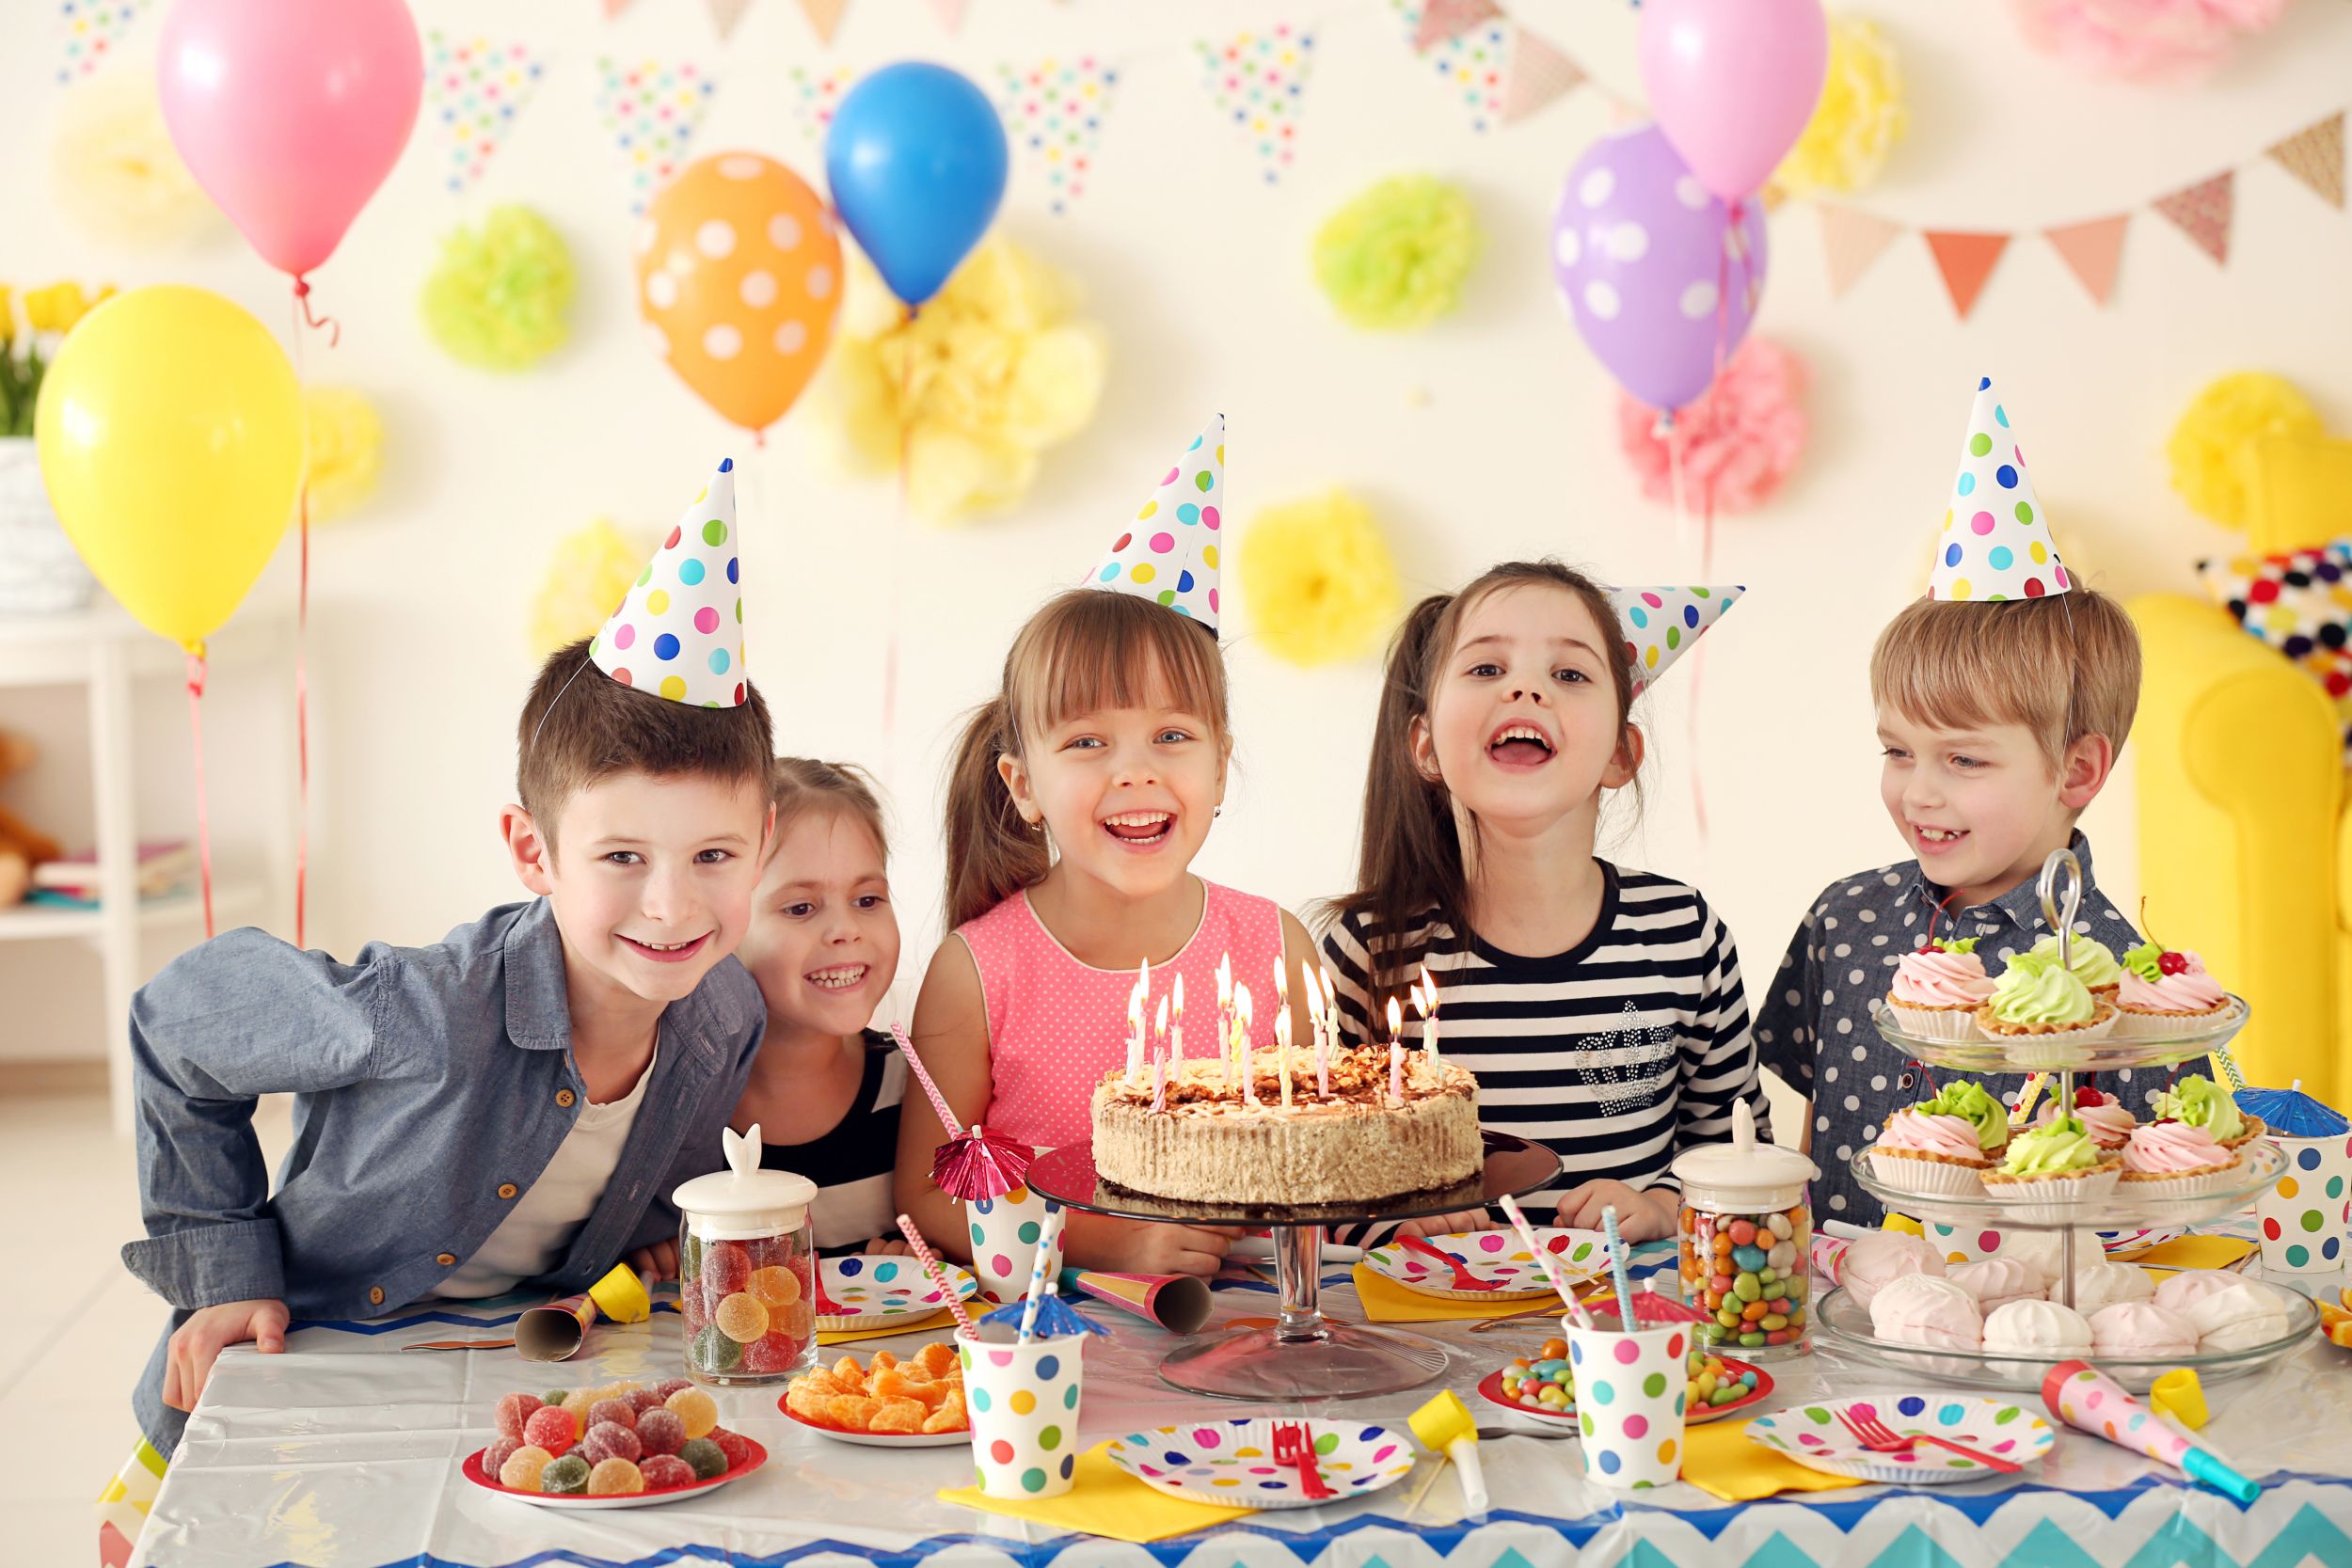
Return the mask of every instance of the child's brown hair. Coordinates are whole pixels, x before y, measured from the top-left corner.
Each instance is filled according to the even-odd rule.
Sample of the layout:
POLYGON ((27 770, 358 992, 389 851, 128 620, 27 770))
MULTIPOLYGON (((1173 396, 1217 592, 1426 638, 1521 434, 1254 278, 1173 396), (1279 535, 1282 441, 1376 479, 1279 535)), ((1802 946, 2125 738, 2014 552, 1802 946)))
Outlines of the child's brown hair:
POLYGON ((882 809, 871 775, 856 765, 799 757, 777 757, 771 777, 771 801, 776 813, 770 849, 781 842, 790 822, 813 811, 827 810, 845 816, 868 830, 885 865, 888 859, 888 840, 882 809))
POLYGON ((550 654, 534 679, 518 721, 517 797, 551 847, 561 808, 573 792, 619 773, 634 771, 661 776, 693 775, 767 787, 773 752, 769 712, 756 688, 747 681, 744 703, 726 708, 694 707, 621 684, 589 663, 590 640, 584 639, 550 654))
POLYGON ((1052 865, 1044 827, 1024 822, 999 770, 999 758, 1023 756, 1025 742, 1071 717, 1103 709, 1138 705, 1158 697, 1204 718, 1221 746, 1230 735, 1225 665, 1214 633, 1199 621, 1134 594, 1079 587, 1056 595, 1030 617, 1008 652, 998 693, 970 717, 952 762, 947 784, 946 914, 950 930, 1040 880, 1052 865))
POLYGON ((1391 646, 1367 772, 1356 890, 1332 901, 1331 913, 1365 917, 1372 1015, 1377 1016, 1384 994, 1400 994, 1424 954, 1406 943, 1406 936, 1431 909, 1459 931, 1465 919, 1468 890, 1464 853, 1452 796, 1442 781, 1423 774, 1414 761, 1413 727, 1425 718, 1444 665, 1454 652, 1463 619, 1479 602, 1499 592, 1532 585, 1566 591, 1589 610, 1602 635, 1621 733, 1629 724, 1634 681, 1616 611, 1603 590, 1585 575, 1551 559, 1497 563, 1457 593, 1424 597, 1408 614, 1391 646))
POLYGON ((1970 730, 2006 723, 2021 724, 2030 731, 2053 772, 2060 769, 2067 752, 2086 735, 2102 735, 2120 752, 2136 716, 2141 672, 2141 651, 2136 628, 2118 602, 2078 582, 2062 594, 2001 601, 1915 600, 1890 622, 1876 641, 1871 658, 1870 682, 1873 705, 1945 730, 1970 730))

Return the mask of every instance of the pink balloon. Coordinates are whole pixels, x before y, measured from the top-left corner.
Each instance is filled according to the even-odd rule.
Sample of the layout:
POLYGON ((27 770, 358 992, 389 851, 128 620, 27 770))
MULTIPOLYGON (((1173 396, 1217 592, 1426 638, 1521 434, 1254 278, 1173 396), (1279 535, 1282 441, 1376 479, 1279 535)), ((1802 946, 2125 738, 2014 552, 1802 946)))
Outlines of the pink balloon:
POLYGON ((325 261, 395 163, 413 128, 421 95, 422 55, 415 23, 402 0, 176 0, 164 24, 159 71, 160 102, 171 137, 195 177, 266 261, 298 278, 325 261))
POLYGON ((1639 37, 1640 68, 1653 114, 1677 152, 1708 189, 1726 201, 1743 199, 1757 191, 1801 135, 1817 103, 1825 76, 1828 48, 1826 21, 1819 0, 1644 0, 1639 37))

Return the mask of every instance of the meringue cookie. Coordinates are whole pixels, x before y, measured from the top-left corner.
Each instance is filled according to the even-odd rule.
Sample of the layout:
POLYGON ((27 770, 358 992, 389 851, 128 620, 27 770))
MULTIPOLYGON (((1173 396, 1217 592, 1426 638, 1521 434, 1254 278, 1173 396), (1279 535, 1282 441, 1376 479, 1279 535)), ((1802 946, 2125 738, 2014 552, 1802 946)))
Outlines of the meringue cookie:
POLYGON ((2042 1298, 2044 1286, 2038 1270, 2024 1260, 1998 1256, 1973 1262, 1948 1265, 1947 1278, 1969 1291, 1979 1303, 1980 1310, 1988 1314, 2014 1301, 2042 1298))
POLYGON ((2193 1318, 2193 1307, 2200 1300, 2246 1282, 2235 1274, 2216 1270, 2183 1271, 2161 1280, 2154 1290, 2153 1298, 2155 1304, 2168 1309, 2193 1318))
POLYGON ((2096 1354, 2149 1361, 2166 1360, 2197 1353, 2200 1341, 2199 1329, 2186 1318, 2146 1300, 2122 1300, 2092 1312, 2090 1321, 2096 1354))
POLYGON ((1839 1263, 1839 1282, 1860 1307, 1870 1307, 1876 1296, 1895 1281, 1916 1274, 1942 1277, 1947 1271, 1943 1256, 1920 1237, 1884 1230, 1855 1239, 1839 1263))
POLYGON ((1878 1291, 1869 1307, 1874 1335, 1884 1341, 1952 1350, 1974 1350, 1979 1346, 1983 1320, 1975 1298, 1964 1288, 1938 1275, 1915 1273, 1899 1275, 1878 1291))
POLYGON ((2061 1358, 2090 1354, 2093 1344, 2092 1326, 2077 1311, 2056 1302, 2027 1299, 2002 1307, 1988 1316, 1981 1326, 1984 1350, 2008 1354, 2041 1355, 2061 1358))
POLYGON ((2290 1322, 2283 1303, 2270 1288, 2249 1281, 2233 1279, 2228 1287, 2201 1296, 2189 1307, 2186 1317, 2199 1332, 2201 1352, 2208 1353, 2241 1350, 2284 1338, 2290 1331, 2290 1322))
POLYGON ((2108 1307, 2120 1304, 2149 1302, 2155 1294, 2155 1282, 2145 1270, 2131 1264, 2097 1262, 2079 1269, 2074 1278, 2073 1304, 2076 1310, 2090 1317, 2108 1307))

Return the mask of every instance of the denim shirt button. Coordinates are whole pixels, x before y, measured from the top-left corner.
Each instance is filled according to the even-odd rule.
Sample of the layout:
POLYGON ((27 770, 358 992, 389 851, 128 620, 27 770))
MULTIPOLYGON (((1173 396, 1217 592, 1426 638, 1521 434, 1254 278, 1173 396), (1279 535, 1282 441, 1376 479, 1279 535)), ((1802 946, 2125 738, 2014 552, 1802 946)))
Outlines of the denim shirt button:
POLYGON ((437 1265, 447 1267, 453 1265, 457 1259, 453 1254, 447 1252, 442 1252, 436 1255, 435 1260, 437 1265))
POLYGON ((501 1183, 497 1190, 497 1196, 501 1199, 510 1200, 516 1197, 517 1191, 516 1185, 510 1183, 501 1183))
POLYGON ((381 1286, 371 1287, 368 1292, 368 1297, 371 1304, 374 1306, 380 1306, 384 1304, 387 1294, 381 1286))
POLYGON ((573 1090, 567 1087, 558 1091, 555 1097, 555 1101, 559 1107, 569 1109, 575 1102, 576 1096, 573 1090))

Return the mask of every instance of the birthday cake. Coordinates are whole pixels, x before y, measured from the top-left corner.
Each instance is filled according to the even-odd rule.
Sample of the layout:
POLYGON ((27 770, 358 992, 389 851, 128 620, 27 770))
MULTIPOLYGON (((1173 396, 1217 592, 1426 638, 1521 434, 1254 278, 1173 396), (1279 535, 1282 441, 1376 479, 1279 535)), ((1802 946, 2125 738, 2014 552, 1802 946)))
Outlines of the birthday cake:
POLYGON ((1250 1096, 1228 1060, 1196 1058, 1176 1064, 1158 1093, 1150 1074, 1114 1070, 1096 1087, 1091 1101, 1093 1162, 1099 1178, 1131 1192, 1171 1199, 1270 1206, 1370 1203, 1455 1186, 1477 1178, 1484 1167, 1475 1078, 1463 1068, 1407 1051, 1393 1086, 1389 1051, 1366 1046, 1330 1052, 1327 1085, 1308 1052, 1290 1057, 1286 1098, 1281 1066, 1270 1053, 1255 1053, 1248 1069, 1250 1096))

